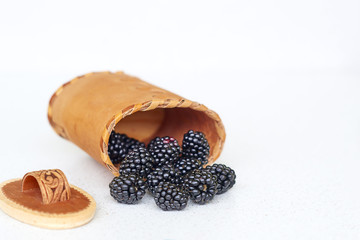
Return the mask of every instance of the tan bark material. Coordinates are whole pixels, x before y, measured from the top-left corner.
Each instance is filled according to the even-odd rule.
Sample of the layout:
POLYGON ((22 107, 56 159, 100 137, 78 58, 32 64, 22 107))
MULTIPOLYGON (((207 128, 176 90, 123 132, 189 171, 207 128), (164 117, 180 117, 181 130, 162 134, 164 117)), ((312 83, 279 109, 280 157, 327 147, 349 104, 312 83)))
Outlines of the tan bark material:
POLYGON ((99 72, 101 73, 90 73, 76 78, 61 86, 51 97, 48 109, 48 118, 51 125, 58 134, 76 144, 96 160, 109 169, 114 175, 118 175, 118 166, 112 164, 107 153, 108 142, 110 134, 114 130, 120 133, 124 133, 146 143, 156 136, 173 136, 181 143, 184 133, 191 129, 204 132, 208 140, 210 147, 209 164, 213 163, 220 155, 225 139, 225 131, 220 118, 216 113, 203 105, 186 99, 175 94, 123 73, 99 72))
POLYGON ((22 222, 44 228, 59 229, 74 228, 88 223, 94 217, 96 206, 95 200, 85 191, 73 185, 69 185, 64 174, 58 169, 54 170, 44 170, 28 173, 21 179, 14 179, 6 181, 0 184, 0 208, 8 215, 22 222))

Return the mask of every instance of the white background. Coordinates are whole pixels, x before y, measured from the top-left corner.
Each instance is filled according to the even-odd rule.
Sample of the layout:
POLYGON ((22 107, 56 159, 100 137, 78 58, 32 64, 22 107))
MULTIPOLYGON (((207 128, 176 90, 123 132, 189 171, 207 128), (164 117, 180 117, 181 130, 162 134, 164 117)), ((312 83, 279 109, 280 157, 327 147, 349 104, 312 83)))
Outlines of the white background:
POLYGON ((31 170, 59 168, 65 172, 70 182, 88 191, 97 200, 97 212, 92 222, 80 228, 69 230, 47 230, 23 224, 0 212, 0 225, 1 239, 25 238, 30 239, 98 238, 105 239, 341 239, 360 239, 360 107, 360 2, 347 0, 337 1, 314 0, 294 1, 23 1, 10 1, 0 0, 0 149, 0 182, 19 177, 31 170), (109 195, 108 184, 113 177, 110 173, 77 147, 57 136, 47 122, 47 103, 53 92, 64 82, 90 71, 121 70, 203 104, 219 113, 227 131, 227 139, 224 150, 218 161, 234 168, 237 174, 237 184, 227 194, 218 196, 209 205, 199 206, 192 203, 182 212, 164 212, 157 208, 148 194, 139 205, 132 206, 117 204, 109 195))

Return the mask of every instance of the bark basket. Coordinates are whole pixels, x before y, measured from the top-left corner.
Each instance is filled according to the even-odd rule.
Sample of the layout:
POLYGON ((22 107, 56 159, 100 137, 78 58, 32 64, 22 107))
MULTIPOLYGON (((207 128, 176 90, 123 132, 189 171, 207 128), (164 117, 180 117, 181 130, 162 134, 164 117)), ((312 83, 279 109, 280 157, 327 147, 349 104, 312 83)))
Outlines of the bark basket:
POLYGON ((173 136, 181 143, 184 133, 191 129, 205 133, 210 146, 209 164, 213 163, 220 155, 225 139, 225 131, 219 115, 201 104, 189 100, 143 81, 135 77, 127 75, 122 72, 100 72, 98 73, 90 73, 76 78, 62 85, 51 97, 48 108, 48 119, 55 132, 62 137, 72 142, 84 150, 92 157, 110 170, 114 175, 118 175, 118 166, 114 166, 110 160, 107 151, 108 142, 110 134, 113 130, 120 133, 124 133, 147 144, 151 139, 157 136, 173 136))

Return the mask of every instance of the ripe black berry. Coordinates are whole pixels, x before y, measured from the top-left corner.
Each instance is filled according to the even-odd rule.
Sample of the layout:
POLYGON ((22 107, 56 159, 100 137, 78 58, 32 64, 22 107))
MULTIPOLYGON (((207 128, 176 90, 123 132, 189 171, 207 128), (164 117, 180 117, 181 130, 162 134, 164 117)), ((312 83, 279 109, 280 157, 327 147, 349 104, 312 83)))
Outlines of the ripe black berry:
POLYGON ((150 193, 154 195, 155 193, 155 188, 161 184, 165 182, 169 182, 171 183, 178 184, 182 183, 182 179, 179 175, 171 165, 165 165, 158 167, 150 173, 147 177, 147 181, 150 193))
POLYGON ((147 177, 147 182, 149 187, 149 191, 153 194, 155 193, 155 189, 160 183, 169 182, 173 183, 174 182, 174 178, 175 172, 171 165, 163 165, 162 167, 158 167, 150 173, 147 177))
POLYGON ((183 210, 187 205, 188 199, 188 194, 179 186, 168 182, 164 182, 155 188, 154 200, 155 200, 156 205, 165 211, 179 210, 183 210))
POLYGON ((189 130, 184 136, 182 144, 182 155, 188 157, 198 159, 200 159, 204 165, 208 163, 208 158, 210 151, 210 147, 207 140, 202 132, 196 132, 192 130, 189 130))
POLYGON ((165 136, 167 137, 157 137, 150 142, 148 146, 148 150, 151 154, 153 157, 155 161, 155 166, 160 166, 166 164, 172 164, 179 156, 181 152, 180 146, 179 145, 176 139, 169 137, 165 136))
POLYGON ((145 147, 145 144, 135 139, 131 138, 130 138, 125 134, 120 134, 113 131, 112 132, 109 139, 108 146, 108 153, 109 157, 113 164, 117 164, 122 162, 125 158, 129 151, 133 150, 134 148, 141 147, 145 147))
POLYGON ((192 172, 185 178, 184 185, 185 188, 190 195, 190 197, 195 203, 202 204, 208 203, 211 199, 212 200, 217 192, 217 185, 216 176, 212 175, 208 170, 203 169, 201 170, 195 170, 192 172))
POLYGON ((145 178, 152 170, 154 164, 154 160, 152 157, 145 148, 140 147, 134 149, 126 156, 125 160, 123 160, 120 166, 119 173, 126 172, 137 174, 141 177, 145 178))
POLYGON ((224 193, 231 188, 232 188, 236 181, 235 182, 236 176, 235 171, 229 167, 223 164, 213 164, 212 166, 208 166, 205 168, 211 172, 211 173, 217 177, 218 189, 218 190, 217 194, 221 194, 224 193))
POLYGON ((201 160, 196 159, 183 156, 176 161, 174 165, 175 169, 183 176, 184 176, 192 171, 197 169, 201 169, 203 164, 202 164, 201 160))
POLYGON ((110 189, 110 193, 112 197, 120 203, 130 204, 134 204, 141 200, 145 194, 146 192, 147 186, 145 182, 142 178, 137 175, 128 173, 124 173, 119 176, 120 177, 115 177, 109 185, 110 189))

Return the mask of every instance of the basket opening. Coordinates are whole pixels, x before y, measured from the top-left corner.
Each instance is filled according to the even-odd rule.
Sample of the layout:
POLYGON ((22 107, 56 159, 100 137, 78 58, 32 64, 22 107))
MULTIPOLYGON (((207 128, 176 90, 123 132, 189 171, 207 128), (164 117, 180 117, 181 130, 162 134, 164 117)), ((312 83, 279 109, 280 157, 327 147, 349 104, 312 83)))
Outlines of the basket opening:
POLYGON ((210 153, 211 154, 214 148, 218 138, 214 120, 207 116, 205 112, 195 110, 188 108, 161 108, 143 112, 139 111, 119 121, 114 130, 119 133, 124 133, 131 137, 144 142, 148 144, 150 140, 157 136, 171 136, 177 139, 180 145, 184 134, 189 130, 200 131, 205 134, 210 146, 211 146, 210 153))

